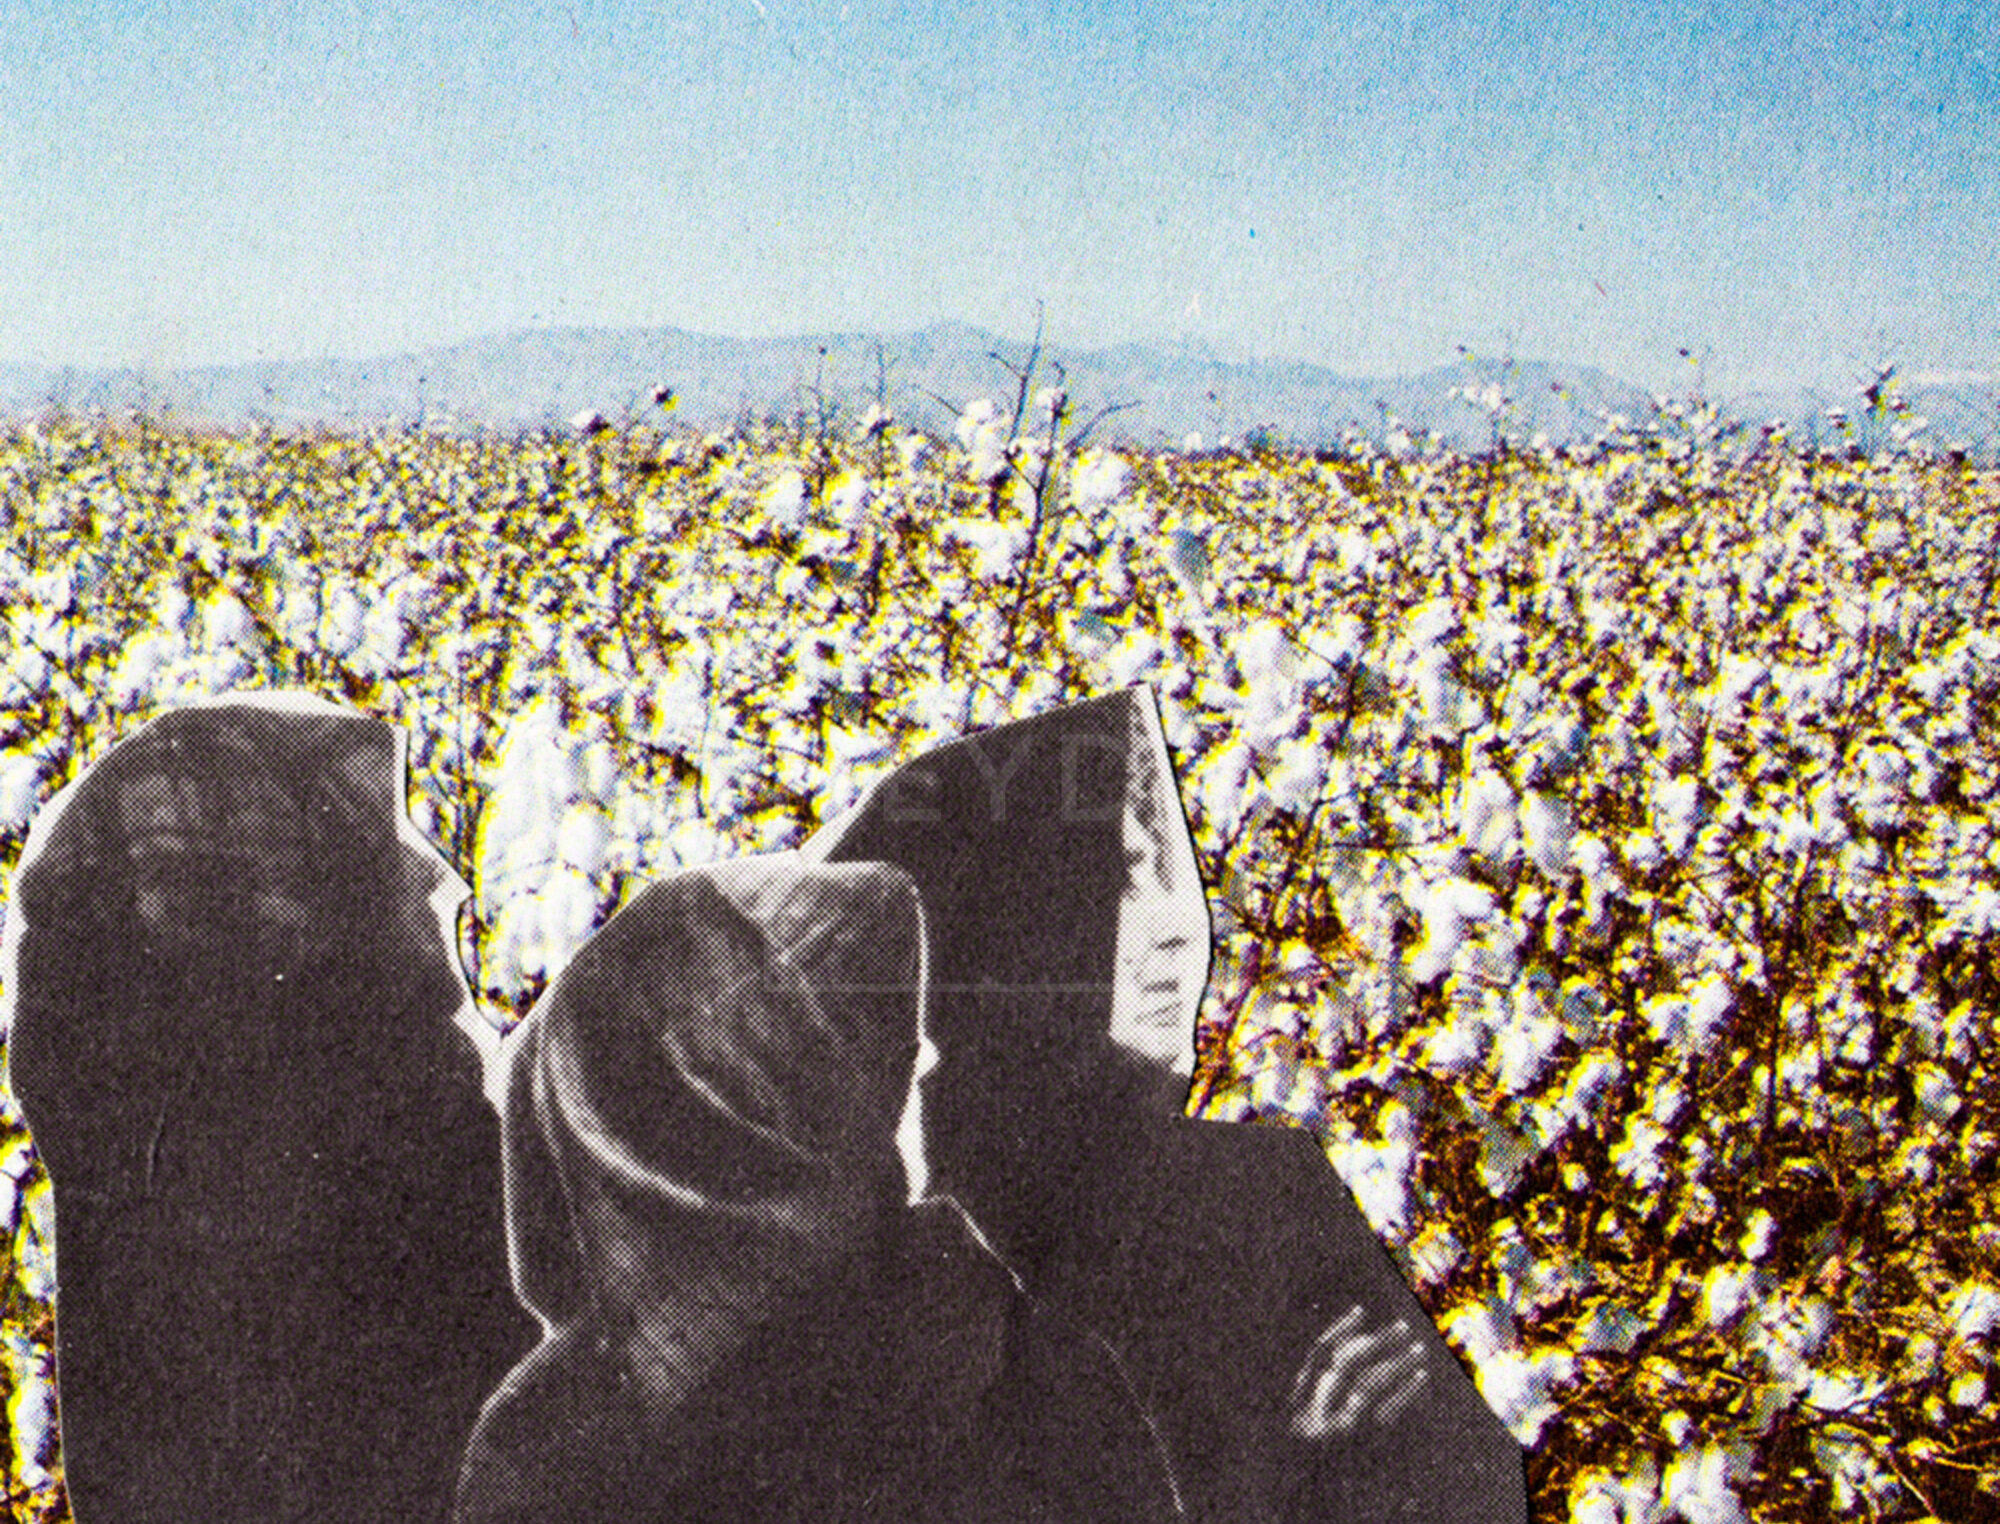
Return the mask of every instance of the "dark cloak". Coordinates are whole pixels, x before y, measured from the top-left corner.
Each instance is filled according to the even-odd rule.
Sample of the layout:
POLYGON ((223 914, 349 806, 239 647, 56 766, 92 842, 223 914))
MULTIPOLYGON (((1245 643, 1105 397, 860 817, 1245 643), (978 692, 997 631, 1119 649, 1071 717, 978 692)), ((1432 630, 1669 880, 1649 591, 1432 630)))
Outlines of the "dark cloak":
POLYGON ((122 742, 43 813, 15 879, 9 1076, 53 1185, 56 1214, 58 1379, 65 1482, 78 1524, 203 1520, 438 1520, 448 1507, 454 1464, 484 1394, 532 1337, 509 1292, 498 1185, 499 1139, 470 1039, 451 1023, 467 994, 432 903, 447 871, 407 837, 397 732, 352 712, 242 701, 169 713, 122 742))
MULTIPOLYGON (((931 927, 932 1033, 943 1061, 926 1085, 926 1127, 937 1184, 964 1204, 1033 1293, 1099 1333, 1120 1353, 1142 1399, 1158 1413, 1191 1514, 1227 1524, 1264 1520, 1525 1520, 1524 1456, 1437 1332, 1311 1137, 1295 1129, 1194 1122, 1180 1114, 1186 1087, 1111 1042, 1120 905, 1128 889, 1127 798, 1178 799, 1170 779, 1142 777, 1165 749, 1140 743, 1159 725, 1149 692, 1135 688, 942 746, 898 770, 801 850, 810 860, 894 862, 914 878, 931 927), (1292 1385, 1319 1333, 1357 1303, 1373 1329, 1404 1320, 1421 1338, 1427 1390, 1391 1424, 1309 1445, 1290 1436, 1286 1419, 1292 1385)), ((1141 809, 1155 831, 1187 830, 1178 810, 1141 809)))
POLYGON ((646 888, 580 951, 509 1040, 504 1062, 507 1202, 516 1288, 545 1325, 545 1340, 488 1402, 468 1451, 459 1493, 459 1522, 771 1520, 1153 1520, 1172 1508, 1151 1438, 1115 1364, 1102 1349, 1034 1308, 949 1202, 911 1210, 895 1138, 917 1056, 924 948, 921 911, 907 876, 877 864, 807 867, 785 854, 682 873, 646 888), (1094 1443, 1075 1455, 1066 1434, 1087 1424, 1094 1443))

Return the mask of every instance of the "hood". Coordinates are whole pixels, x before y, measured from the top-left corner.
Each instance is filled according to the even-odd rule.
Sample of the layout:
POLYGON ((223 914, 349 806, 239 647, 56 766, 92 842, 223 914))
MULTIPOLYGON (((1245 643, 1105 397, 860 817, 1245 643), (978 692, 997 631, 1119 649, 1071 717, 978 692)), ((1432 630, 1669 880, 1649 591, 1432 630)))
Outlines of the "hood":
POLYGON ((905 1180, 894 1136, 913 1076, 922 1003, 923 922, 909 877, 883 864, 810 865, 784 853, 688 871, 648 886, 586 944, 506 1042, 504 1123, 508 1220, 517 1292, 550 1329, 585 1330, 659 1401, 684 1395, 734 1344, 831 1266, 850 1261, 881 1232, 885 1212, 901 1205, 905 1180))
POLYGON ((927 919, 932 982, 929 1028, 942 1060, 925 1093, 926 1131, 938 1179, 1024 1268, 1062 1213, 1081 1153, 1131 1122, 1174 1115, 1167 1069, 1191 1067, 1195 1017, 1210 957, 1207 911, 1153 696, 1135 687, 939 746, 885 776, 848 814, 824 827, 800 851, 809 861, 886 861, 906 871, 917 885, 927 919))

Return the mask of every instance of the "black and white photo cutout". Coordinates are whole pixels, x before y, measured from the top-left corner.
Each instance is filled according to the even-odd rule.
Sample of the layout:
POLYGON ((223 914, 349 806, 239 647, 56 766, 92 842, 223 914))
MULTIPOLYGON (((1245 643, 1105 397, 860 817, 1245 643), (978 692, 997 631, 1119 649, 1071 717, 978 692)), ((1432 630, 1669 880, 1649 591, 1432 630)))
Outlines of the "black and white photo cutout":
POLYGON ((125 738, 41 810, 15 876, 5 952, 9 1078, 54 1190, 57 1366, 64 1479, 76 1524, 442 1519, 464 1439, 487 1390, 532 1341, 532 1326, 510 1296, 498 1180, 499 1131, 482 1095, 470 993, 457 959, 454 921, 467 889, 406 817, 404 737, 389 725, 302 694, 235 695, 170 712, 125 738))
POLYGON ((884 864, 813 865, 782 852, 678 872, 643 889, 581 950, 507 1041, 504 1060, 508 1214, 516 1289, 544 1326, 544 1340, 487 1402, 462 1468, 455 1524, 649 1524, 894 1521, 991 1524, 1031 1520, 1148 1524, 1177 1512, 1162 1448, 1110 1349, 1025 1291, 953 1202, 923 1194, 924 920, 909 877, 884 864))
POLYGON ((1525 1521, 1525 1456, 1430 1321, 1309 1133, 1294 1127, 1204 1122, 1185 1116, 1196 1023, 1210 956, 1209 916, 1154 697, 1139 687, 986 731, 906 762, 801 848, 808 860, 892 863, 912 876, 930 926, 931 1024, 940 1062, 924 1086, 924 1121, 933 1190, 957 1200, 1033 1297, 1086 1329, 1115 1354, 1172 1471, 1178 1516, 1216 1521, 1525 1521))

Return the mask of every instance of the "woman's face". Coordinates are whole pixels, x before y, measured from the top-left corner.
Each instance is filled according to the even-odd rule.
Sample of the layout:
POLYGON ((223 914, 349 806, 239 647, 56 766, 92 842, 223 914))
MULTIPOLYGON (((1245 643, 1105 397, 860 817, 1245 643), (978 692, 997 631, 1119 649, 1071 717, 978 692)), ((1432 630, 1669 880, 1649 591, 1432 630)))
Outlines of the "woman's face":
POLYGON ((1158 829, 1151 829, 1129 805, 1124 815, 1124 842, 1128 872, 1121 901, 1110 1032, 1113 1042, 1176 1073, 1191 1076, 1194 1062, 1194 1025, 1209 965, 1211 927, 1189 840, 1177 814, 1158 829))

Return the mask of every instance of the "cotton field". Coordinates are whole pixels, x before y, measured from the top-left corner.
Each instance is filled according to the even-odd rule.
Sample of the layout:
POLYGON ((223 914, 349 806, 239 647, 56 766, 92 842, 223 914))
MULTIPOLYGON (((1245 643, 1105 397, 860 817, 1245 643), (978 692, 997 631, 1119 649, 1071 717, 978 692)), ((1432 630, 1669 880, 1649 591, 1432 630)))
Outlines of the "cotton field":
MULTIPOLYGON (((0 865, 11 865, 38 802, 162 706, 237 687, 305 686, 409 727, 412 813, 476 890, 463 948, 487 1023, 510 1024, 638 880, 665 867, 792 844, 897 760, 970 729, 1134 682, 1157 688, 1210 894, 1217 940, 1193 1108, 1310 1127, 1501 1415, 1528 1446, 1538 1516, 1581 1524, 1975 1518, 2000 1508, 2000 1077, 1994 1061, 2000 942, 2000 477, 1907 449, 1858 460, 1655 428, 1573 452, 1073 450, 1061 394, 969 409, 953 436, 921 439, 888 420, 689 436, 600 424, 532 438, 210 436, 59 421, 0 435, 0 865)), ((9 1244, 0 1342, 16 1517, 63 1519, 49 1308, 57 1276, 47 1184, 12 1113, 0 1138, 0 1200, 9 1244)))

